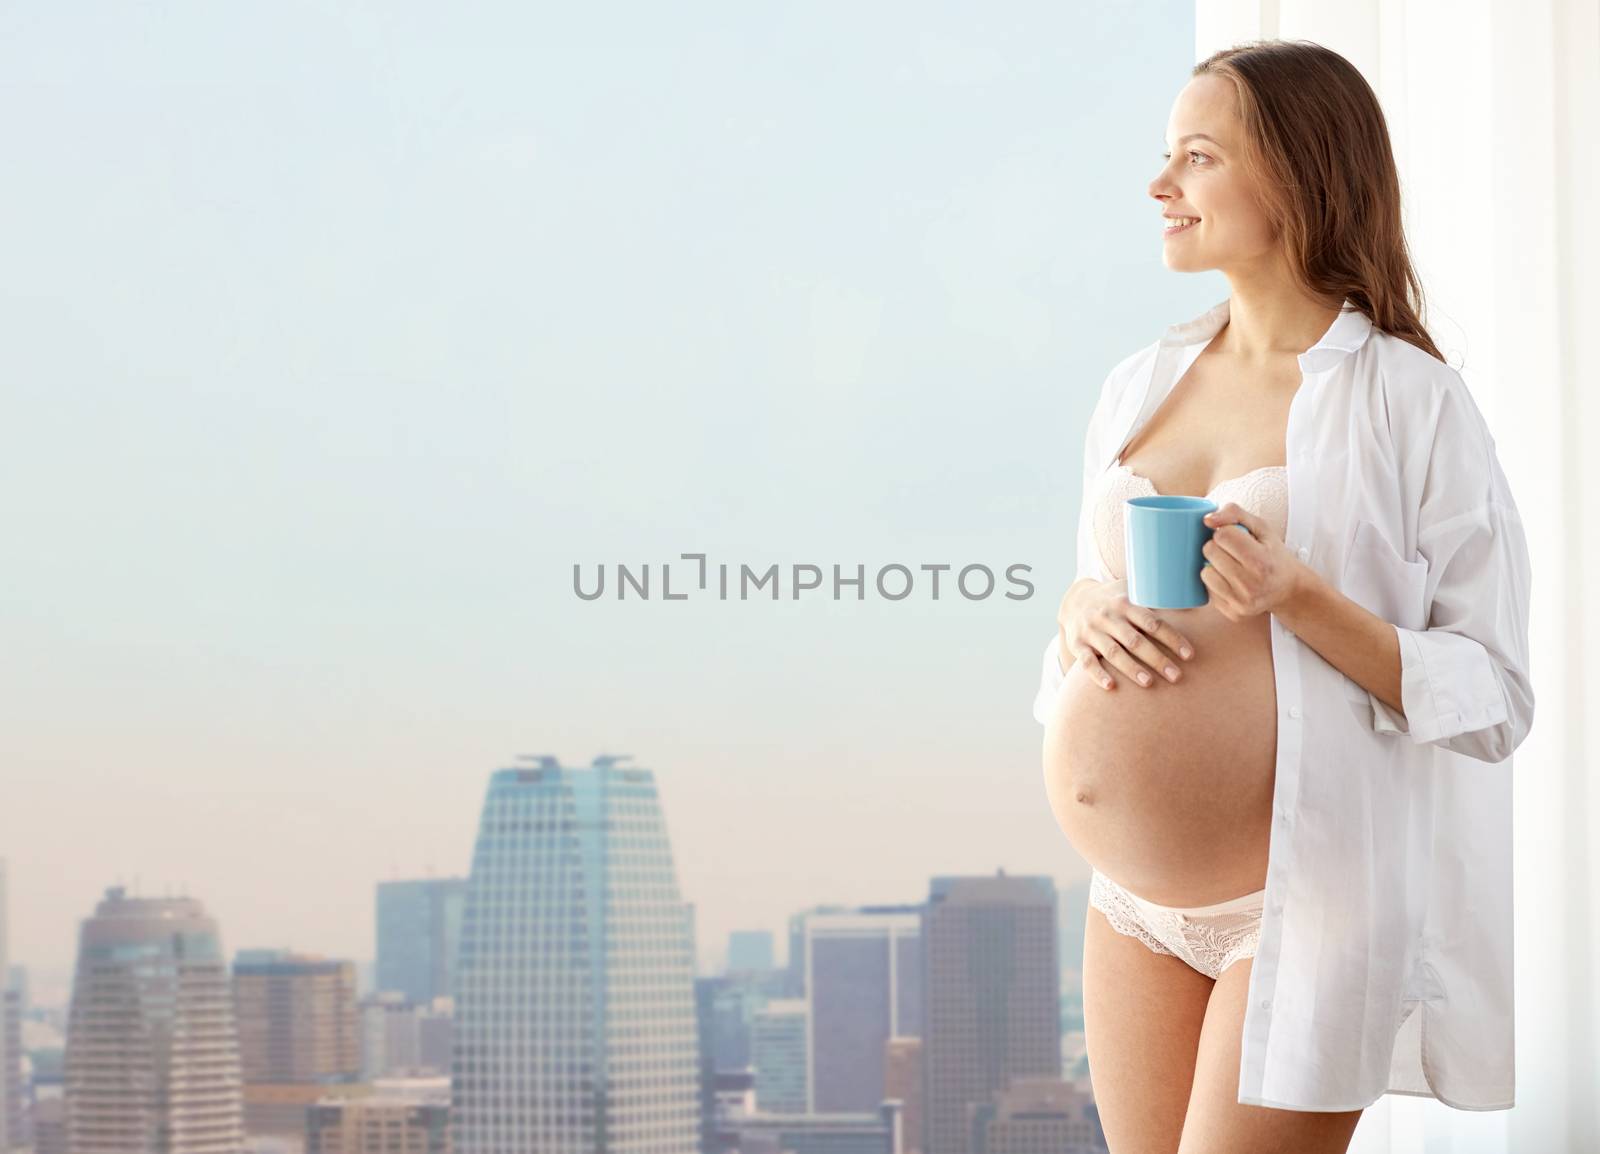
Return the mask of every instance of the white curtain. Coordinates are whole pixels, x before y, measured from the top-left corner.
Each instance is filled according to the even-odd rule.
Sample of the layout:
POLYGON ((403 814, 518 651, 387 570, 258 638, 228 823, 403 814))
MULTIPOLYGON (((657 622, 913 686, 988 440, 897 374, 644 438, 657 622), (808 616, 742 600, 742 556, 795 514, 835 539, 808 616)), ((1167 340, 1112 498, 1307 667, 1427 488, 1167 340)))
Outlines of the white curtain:
POLYGON ((1532 731, 1514 757, 1516 1106, 1507 1112, 1459 1112, 1432 1100, 1387 1094, 1365 1113, 1350 1149, 1356 1154, 1587 1154, 1600 1151, 1600 999, 1595 982, 1600 955, 1600 606, 1600 251, 1600 0, 1361 0, 1281 2, 1196 0, 1197 62, 1217 49, 1257 38, 1305 39, 1338 51, 1362 71, 1384 105, 1400 172, 1408 242, 1429 299, 1425 322, 1447 360, 1459 369, 1489 423, 1527 530, 1533 573, 1531 656, 1537 706, 1532 731))

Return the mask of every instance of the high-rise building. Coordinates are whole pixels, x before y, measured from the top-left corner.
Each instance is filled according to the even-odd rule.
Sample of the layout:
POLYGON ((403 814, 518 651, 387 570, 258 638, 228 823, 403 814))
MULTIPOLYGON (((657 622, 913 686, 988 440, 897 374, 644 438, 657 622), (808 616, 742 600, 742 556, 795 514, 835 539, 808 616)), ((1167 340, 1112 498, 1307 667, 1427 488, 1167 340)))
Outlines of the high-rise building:
POLYGON ((995 1094, 1022 1078, 1059 1078, 1061 1062, 1056 889, 1049 877, 1007 877, 1002 869, 995 877, 937 877, 932 880, 923 923, 924 988, 928 1010, 923 1028, 923 1148, 926 1154, 970 1154, 967 1108, 992 1102, 995 1094))
POLYGON ((29 1144, 24 1117, 24 1085, 22 1075, 21 1031, 22 1011, 22 990, 8 987, 3 993, 3 1038, 0 1042, 0 1056, 5 1060, 0 1067, 0 1107, 4 1108, 6 1117, 0 1125, 12 1148, 29 1144))
POLYGON ((652 771, 618 766, 621 756, 598 756, 588 769, 562 767, 555 757, 538 756, 533 765, 499 770, 491 776, 475 846, 458 958, 452 1117, 454 1148, 460 1154, 495 1154, 541 1149, 698 1154, 700 1146, 692 920, 678 890, 665 820, 652 771))
POLYGON ((237 953, 233 968, 233 985, 243 1082, 248 1083, 314 1083, 358 1079, 361 1061, 355 966, 352 961, 291 953, 286 950, 248 950, 237 953))
POLYGON ((788 953, 785 970, 788 979, 786 989, 788 996, 795 997, 805 996, 806 992, 804 981, 804 928, 806 919, 818 913, 849 913, 854 907, 837 904, 815 905, 790 916, 788 930, 788 953))
POLYGON ((753 1014, 750 1031, 750 1064, 756 1070, 755 1097, 757 1110, 773 1114, 807 1114, 808 1086, 807 1035, 808 1006, 803 999, 773 999, 753 1014))
POLYGON ((453 877, 381 882, 376 886, 376 991, 398 991, 414 1004, 429 1005, 436 997, 453 995, 453 977, 467 884, 466 879, 453 877))
POLYGON ((18 991, 25 1013, 31 1004, 29 993, 30 986, 28 970, 26 966, 13 962, 10 966, 6 982, 7 988, 18 991))
POLYGON ((921 953, 921 905, 863 907, 845 912, 810 912, 801 921, 799 942, 808 1009, 806 1056, 809 1070, 807 1111, 814 1113, 858 1113, 876 1110, 884 1097, 884 1058, 887 1041, 894 1036, 921 1036, 923 1001, 921 953))
POLYGON ((729 972, 769 970, 774 966, 773 945, 773 934, 769 931, 732 931, 729 937, 727 968, 729 972))
POLYGON ((278 1136, 303 1141, 308 1108, 328 1092, 329 1084, 352 1084, 360 1078, 361 1042, 356 969, 353 961, 268 949, 239 951, 233 964, 233 990, 242 1070, 245 1130, 248 1136, 278 1136))
POLYGON ((65 1101, 61 1095, 39 1098, 34 1107, 32 1122, 33 1154, 68 1154, 65 1126, 65 1101))
POLYGON ((71 1154, 238 1154, 243 1144, 239 1057, 227 968, 217 926, 197 899, 128 897, 121 886, 109 887, 93 915, 82 923, 64 1054, 66 1138, 71 1154))
MULTIPOLYGON (((0 1154, 10 1149, 13 1143, 11 1135, 13 1102, 9 1076, 12 1057, 3 1020, 0 1020, 0 1154)), ((0 858, 0 1010, 4 1009, 3 994, 10 984, 7 980, 9 967, 7 868, 5 859, 0 858)))
POLYGON ((360 1005, 362 1044, 361 1079, 370 1081, 401 1071, 410 1071, 421 1065, 421 1019, 423 1008, 411 1002, 397 991, 384 991, 362 999, 360 1005))
POLYGON ((700 1015, 701 1042, 713 1071, 738 1071, 751 1065, 751 1031, 756 1013, 775 1000, 790 1000, 789 991, 800 988, 800 984, 791 981, 787 968, 727 973, 697 980, 702 984, 700 1015))
POLYGON ((885 1075, 884 1098, 903 1102, 902 1119, 905 1154, 920 1154, 923 1145, 922 1134, 923 1102, 922 1041, 921 1037, 895 1037, 888 1040, 885 1053, 885 1075))
POLYGON ((455 1017, 454 1010, 454 998, 440 997, 433 1000, 432 1006, 422 1009, 419 1018, 419 1065, 447 1074, 451 1071, 455 1017))

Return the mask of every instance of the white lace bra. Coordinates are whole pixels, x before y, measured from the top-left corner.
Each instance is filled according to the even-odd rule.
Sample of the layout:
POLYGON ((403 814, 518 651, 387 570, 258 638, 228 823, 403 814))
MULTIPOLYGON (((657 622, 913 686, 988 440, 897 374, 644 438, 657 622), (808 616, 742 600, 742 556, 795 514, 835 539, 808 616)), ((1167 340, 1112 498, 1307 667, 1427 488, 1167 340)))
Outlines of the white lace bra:
MULTIPOLYGON (((1125 577, 1125 558, 1123 532, 1123 506, 1128 497, 1160 495, 1151 481, 1120 462, 1120 457, 1098 478, 1099 493, 1094 508, 1094 531, 1103 567, 1109 580, 1125 577)), ((1286 534, 1288 496, 1286 466, 1266 466, 1218 483, 1206 496, 1220 507, 1231 501, 1265 519, 1280 541, 1286 534)))

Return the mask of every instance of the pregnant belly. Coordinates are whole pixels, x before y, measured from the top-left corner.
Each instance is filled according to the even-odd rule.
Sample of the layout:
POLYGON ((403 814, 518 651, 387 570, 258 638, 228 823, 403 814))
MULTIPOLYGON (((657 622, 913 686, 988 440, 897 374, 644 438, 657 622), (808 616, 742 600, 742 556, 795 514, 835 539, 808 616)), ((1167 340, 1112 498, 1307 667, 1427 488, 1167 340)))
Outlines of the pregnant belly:
POLYGON ((1193 643, 1194 658, 1176 663, 1182 676, 1174 685, 1157 671, 1152 685, 1144 688, 1118 670, 1110 670, 1117 686, 1107 692, 1076 664, 1069 666, 1044 732, 1043 764, 1047 792, 1056 820, 1076 850, 1099 871, 1149 901, 1172 906, 1208 905, 1262 888, 1265 884, 1276 758, 1276 697, 1268 614, 1232 622, 1212 606, 1162 611, 1162 616, 1193 643))

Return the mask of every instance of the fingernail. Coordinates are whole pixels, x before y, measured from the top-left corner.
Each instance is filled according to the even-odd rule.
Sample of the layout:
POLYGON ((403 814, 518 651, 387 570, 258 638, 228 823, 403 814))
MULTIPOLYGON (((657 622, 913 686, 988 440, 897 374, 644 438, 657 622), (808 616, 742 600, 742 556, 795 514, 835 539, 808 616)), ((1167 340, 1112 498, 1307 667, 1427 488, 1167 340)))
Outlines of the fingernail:
POLYGON ((1149 675, 1141 671, 1137 676, 1141 684, 1146 685, 1150 683, 1149 675))
POLYGON ((1178 676, 1178 672, 1175 667, 1169 666, 1165 666, 1165 675, 1170 679, 1168 680, 1176 681, 1178 676))
POLYGON ((1180 651, 1182 656, 1186 659, 1192 657, 1192 650, 1187 647, 1183 647, 1180 651))

